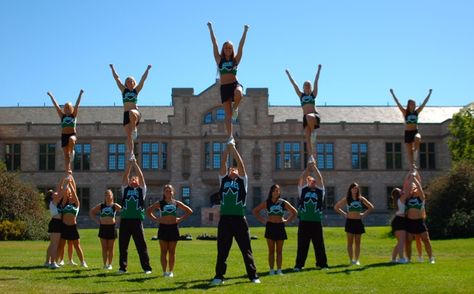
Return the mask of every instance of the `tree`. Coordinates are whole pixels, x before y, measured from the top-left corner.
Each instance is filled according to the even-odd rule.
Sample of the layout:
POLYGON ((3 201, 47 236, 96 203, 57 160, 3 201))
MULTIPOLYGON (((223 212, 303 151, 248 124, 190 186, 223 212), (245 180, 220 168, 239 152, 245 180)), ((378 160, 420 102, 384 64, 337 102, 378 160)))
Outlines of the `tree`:
POLYGON ((449 128, 451 135, 448 143, 452 156, 453 162, 468 161, 474 163, 474 103, 472 103, 465 107, 459 112, 453 116, 452 122, 450 123, 449 128))
POLYGON ((469 162, 460 162, 446 175, 437 178, 430 183, 428 190, 430 195, 427 199, 426 205, 427 217, 426 223, 430 229, 430 237, 435 239, 450 238, 474 237, 474 164, 469 162))
POLYGON ((4 162, 0 162, 0 240, 13 239, 45 239, 47 236, 47 226, 49 217, 45 208, 43 198, 39 192, 32 186, 23 182, 20 178, 18 173, 12 172, 7 172, 4 162))

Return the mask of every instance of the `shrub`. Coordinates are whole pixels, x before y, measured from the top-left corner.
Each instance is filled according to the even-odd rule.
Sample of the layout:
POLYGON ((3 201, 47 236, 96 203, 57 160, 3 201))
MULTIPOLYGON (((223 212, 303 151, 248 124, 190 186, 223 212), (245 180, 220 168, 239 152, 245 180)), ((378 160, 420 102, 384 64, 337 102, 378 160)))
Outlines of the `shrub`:
POLYGON ((427 200, 426 206, 427 212, 427 224, 430 229, 430 235, 433 239, 450 238, 474 237, 474 164, 469 162, 463 162, 458 164, 451 170, 449 174, 437 178, 430 183, 428 191, 431 195, 427 200))
POLYGON ((0 222, 0 240, 4 241, 9 240, 21 240, 26 230, 26 225, 24 222, 20 221, 15 221, 3 220, 1 221, 0 222))

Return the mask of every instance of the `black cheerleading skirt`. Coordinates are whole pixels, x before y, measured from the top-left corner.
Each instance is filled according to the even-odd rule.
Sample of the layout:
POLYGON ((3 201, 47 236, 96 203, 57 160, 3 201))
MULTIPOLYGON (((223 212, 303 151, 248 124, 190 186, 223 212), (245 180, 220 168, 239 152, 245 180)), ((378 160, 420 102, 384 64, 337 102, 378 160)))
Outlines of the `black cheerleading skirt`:
POLYGON ((267 222, 266 225, 265 234, 265 238, 272 240, 286 240, 287 236, 284 223, 279 223, 267 222))
POLYGON ((61 233, 62 224, 62 220, 60 219, 52 218, 49 223, 48 226, 48 233, 61 233))
POLYGON ((224 84, 220 86, 221 102, 223 103, 229 100, 232 101, 234 101, 234 92, 238 86, 239 86, 243 88, 243 86, 237 81, 234 82, 229 84, 224 84))
POLYGON ((99 237, 103 239, 110 240, 116 239, 117 237, 117 229, 115 228, 115 224, 100 224, 98 236, 99 237))
POLYGON ((67 240, 76 240, 80 239, 80 237, 77 229, 77 225, 67 225, 63 223, 62 225, 61 232, 61 238, 67 240))
POLYGON ((420 234, 428 231, 428 230, 425 223, 423 219, 411 219, 407 218, 406 221, 406 231, 411 234, 420 234))
POLYGON ((363 224, 361 219, 346 219, 345 228, 345 232, 353 234, 361 234, 365 233, 365 229, 364 224, 363 224))
POLYGON ((178 241, 179 239, 179 232, 177 224, 161 224, 160 222, 158 232, 158 238, 159 240, 168 241, 178 241))
POLYGON ((406 217, 404 217, 396 215, 391 222, 392 233, 394 233, 396 231, 406 231, 406 217))

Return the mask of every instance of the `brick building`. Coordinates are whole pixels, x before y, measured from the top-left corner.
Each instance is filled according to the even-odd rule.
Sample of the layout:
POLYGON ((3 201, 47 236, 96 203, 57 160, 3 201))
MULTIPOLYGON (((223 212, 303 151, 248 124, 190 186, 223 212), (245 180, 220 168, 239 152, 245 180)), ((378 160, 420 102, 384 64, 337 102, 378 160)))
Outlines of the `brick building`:
MULTIPOLYGON (((218 190, 218 173, 220 158, 226 139, 223 108, 220 103, 219 84, 215 83, 196 96, 192 88, 172 88, 172 106, 141 106, 142 119, 138 129, 139 136, 135 147, 137 158, 144 172, 148 190, 147 204, 160 199, 162 186, 169 182, 176 188, 176 198, 188 202, 195 212, 187 225, 205 225, 216 221, 210 208, 218 190)), ((403 119, 397 107, 389 106, 319 106, 322 124, 318 132, 318 164, 324 178, 326 187, 326 205, 330 208, 340 198, 344 196, 351 182, 356 181, 377 209, 366 219, 368 224, 386 224, 390 216, 391 203, 387 198, 393 186, 399 186, 408 169, 403 138, 403 119)), ((295 204, 297 197, 297 180, 307 161, 302 126, 302 109, 298 106, 268 106, 268 88, 248 88, 234 130, 237 146, 244 160, 249 178, 247 207, 249 211, 266 197, 270 186, 274 183, 280 184, 283 196, 295 204)), ((5 159, 8 169, 19 169, 25 181, 31 182, 41 190, 54 187, 62 176, 64 168, 63 155, 60 145, 60 132, 59 121, 54 107, 0 107, 0 156, 5 159)), ((102 201, 104 189, 111 188, 118 197, 125 160, 125 135, 122 125, 122 107, 86 107, 80 107, 78 118, 78 141, 74 166, 74 172, 82 205, 82 222, 87 221, 87 209, 102 201)), ((449 122, 453 114, 459 111, 460 107, 427 107, 420 113, 419 124, 422 141, 419 163, 425 183, 448 170, 452 164, 447 144, 449 122)), ((329 225, 342 224, 343 220, 328 208, 325 221, 329 225)), ((249 216, 251 224, 256 220, 249 216)))

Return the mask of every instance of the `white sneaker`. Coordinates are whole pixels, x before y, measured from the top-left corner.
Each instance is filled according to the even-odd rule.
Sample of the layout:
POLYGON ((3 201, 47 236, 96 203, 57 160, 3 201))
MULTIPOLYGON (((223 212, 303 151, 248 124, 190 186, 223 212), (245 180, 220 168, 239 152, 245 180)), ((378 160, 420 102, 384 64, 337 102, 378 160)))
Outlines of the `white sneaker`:
POLYGON ((105 265, 104 264, 103 269, 106 269, 107 270, 109 266, 110 265, 105 265))
POLYGON ((278 269, 276 273, 278 275, 283 275, 283 273, 281 269, 278 269))
POLYGON ((174 273, 173 272, 169 272, 168 275, 169 278, 173 278, 174 277, 174 273))
POLYGON ((296 267, 292 269, 294 270, 292 271, 296 272, 300 272, 301 270, 301 268, 296 267))
POLYGON ((130 153, 129 161, 133 161, 136 160, 134 153, 130 153))
POLYGON ((64 266, 65 264, 64 260, 62 260, 57 264, 60 266, 64 266))
POLYGON ((259 278, 254 278, 256 279, 252 279, 251 282, 256 284, 260 284, 261 282, 259 278))
POLYGON ((423 257, 422 256, 418 256, 418 262, 421 262, 419 263, 423 262, 423 257))
POLYGON ((410 261, 405 258, 401 258, 399 259, 398 259, 397 263, 401 264, 405 264, 410 263, 408 262, 410 261))
POLYGON ((127 273, 127 271, 122 269, 119 269, 117 273, 118 274, 123 274, 127 273))
POLYGON ((355 260, 354 263, 354 265, 360 266, 360 264, 359 260, 355 260))
POLYGON ((237 120, 238 116, 238 107, 237 107, 233 109, 232 116, 232 120, 235 121, 237 120))
POLYGON ((106 269, 108 270, 112 270, 113 268, 111 264, 109 264, 106 269))
POLYGON ((57 269, 61 267, 55 262, 54 262, 50 264, 49 263, 49 268, 52 269, 57 269))
POLYGON ((434 257, 432 257, 429 259, 429 263, 431 264, 435 264, 435 260, 434 257))
POLYGON ((225 283, 224 282, 222 279, 214 278, 210 283, 211 286, 217 286, 225 283))
POLYGON ((275 271, 272 269, 270 269, 269 274, 270 275, 275 275, 275 271))
POLYGON ((77 266, 78 264, 72 260, 71 259, 68 263, 68 265, 77 266))
POLYGON ((88 266, 84 260, 82 263, 81 261, 81 267, 86 268, 88 268, 88 266))
POLYGON ((315 162, 314 156, 312 155, 310 155, 308 160, 308 164, 311 164, 315 162))
POLYGON ((132 131, 132 139, 135 141, 137 139, 138 135, 137 128, 134 128, 132 131))
POLYGON ((235 141, 232 135, 228 138, 227 145, 235 145, 235 141))
POLYGON ((148 270, 144 272, 147 276, 148 275, 152 273, 152 271, 150 270, 148 270))

